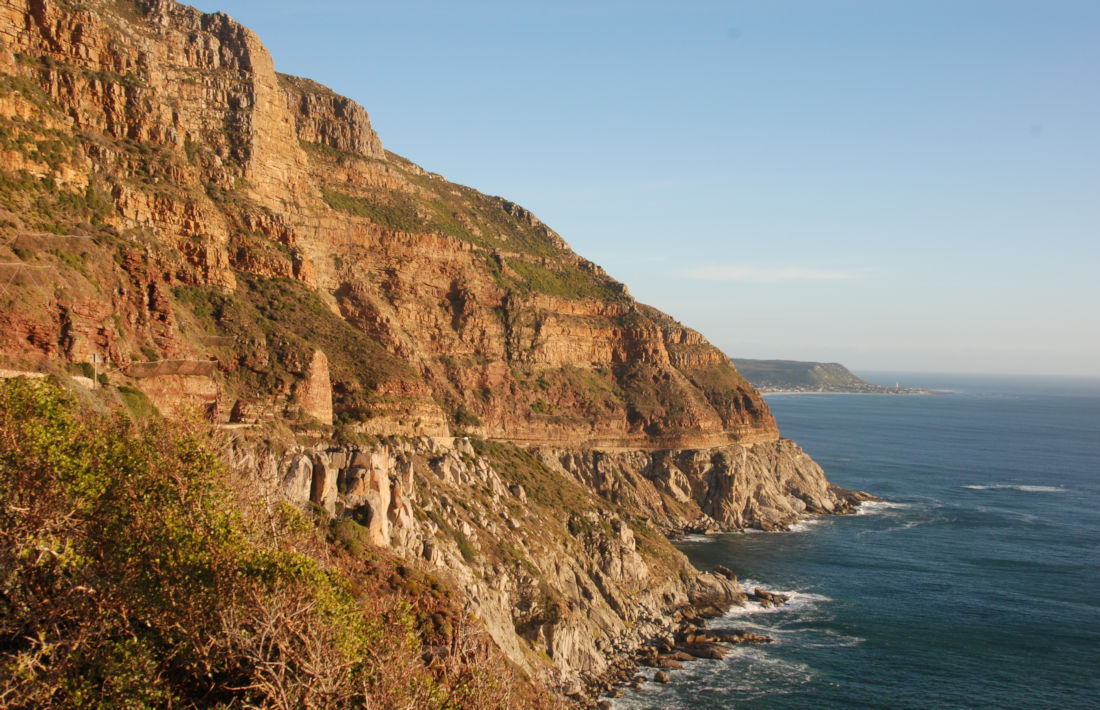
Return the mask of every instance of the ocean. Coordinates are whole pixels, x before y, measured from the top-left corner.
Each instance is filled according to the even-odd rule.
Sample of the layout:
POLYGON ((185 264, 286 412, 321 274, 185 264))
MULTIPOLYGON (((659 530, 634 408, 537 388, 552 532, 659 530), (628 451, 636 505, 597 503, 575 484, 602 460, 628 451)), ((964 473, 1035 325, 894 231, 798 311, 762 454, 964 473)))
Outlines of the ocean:
POLYGON ((767 396, 783 435, 795 440, 822 465, 832 483, 878 495, 885 502, 865 505, 857 515, 813 518, 787 533, 747 533, 693 538, 678 545, 703 570, 721 563, 737 572, 743 584, 789 593, 793 601, 780 609, 736 608, 710 626, 769 634, 773 644, 737 647, 722 661, 702 660, 672 672, 668 686, 651 682, 615 701, 615 708, 768 709, 817 708, 1100 708, 1100 380, 913 375, 867 378, 945 392, 921 396, 804 394, 767 396))

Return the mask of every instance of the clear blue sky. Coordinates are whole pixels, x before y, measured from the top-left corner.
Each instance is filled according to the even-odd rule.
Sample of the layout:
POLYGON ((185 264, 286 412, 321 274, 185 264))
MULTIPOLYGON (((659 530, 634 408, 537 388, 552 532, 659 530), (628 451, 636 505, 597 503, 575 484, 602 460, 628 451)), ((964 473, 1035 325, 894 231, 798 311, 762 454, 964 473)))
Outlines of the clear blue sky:
POLYGON ((1100 2, 1045 0, 683 1, 405 2, 201 0, 202 10, 223 10, 259 33, 280 71, 308 76, 365 105, 386 147, 449 179, 518 201, 536 213, 578 251, 630 286, 632 293, 700 331, 732 356, 839 361, 854 369, 1100 375, 1100 2))

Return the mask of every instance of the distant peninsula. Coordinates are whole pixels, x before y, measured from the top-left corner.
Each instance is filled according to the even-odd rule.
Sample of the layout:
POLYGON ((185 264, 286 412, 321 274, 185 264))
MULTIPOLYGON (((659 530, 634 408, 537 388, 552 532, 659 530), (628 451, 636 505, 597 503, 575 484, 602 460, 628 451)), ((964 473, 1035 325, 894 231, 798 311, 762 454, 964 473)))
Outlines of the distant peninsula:
POLYGON ((755 387, 762 393, 791 392, 817 392, 883 394, 930 394, 930 390, 900 387, 889 387, 870 383, 858 377, 841 364, 785 360, 761 360, 732 358, 733 362, 738 371, 755 387))

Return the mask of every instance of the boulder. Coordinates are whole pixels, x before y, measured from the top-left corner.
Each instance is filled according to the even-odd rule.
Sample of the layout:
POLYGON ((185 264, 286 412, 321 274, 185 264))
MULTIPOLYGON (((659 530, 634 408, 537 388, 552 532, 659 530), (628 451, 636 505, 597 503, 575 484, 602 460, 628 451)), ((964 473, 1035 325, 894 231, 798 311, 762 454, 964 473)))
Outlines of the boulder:
POLYGON ((738 580, 737 575, 730 569, 722 565, 718 565, 713 569, 714 573, 736 583, 738 580))
POLYGON ((686 653, 696 658, 702 658, 719 660, 725 657, 728 653, 728 647, 719 643, 705 642, 683 646, 686 653))

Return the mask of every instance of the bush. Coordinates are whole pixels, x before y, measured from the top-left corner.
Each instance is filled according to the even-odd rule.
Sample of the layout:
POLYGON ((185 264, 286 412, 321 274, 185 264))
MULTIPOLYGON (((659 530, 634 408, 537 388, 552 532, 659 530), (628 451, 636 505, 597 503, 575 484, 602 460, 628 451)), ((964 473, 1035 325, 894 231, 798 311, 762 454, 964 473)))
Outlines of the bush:
MULTIPOLYGON (((353 581, 332 565, 320 534, 303 514, 262 494, 240 473, 226 466, 216 453, 219 442, 200 424, 170 424, 158 419, 139 427, 123 416, 83 412, 72 395, 50 381, 9 380, 0 384, 0 703, 6 706, 99 707, 227 706, 296 707, 494 707, 515 703, 515 685, 500 682, 509 672, 485 645, 428 656, 411 601, 390 595, 355 595, 365 579, 353 581)), ((484 638, 467 625, 461 638, 484 638)))
POLYGON ((158 413, 155 407, 144 392, 138 389, 124 385, 120 385, 117 389, 120 398, 127 408, 134 419, 142 421, 155 417, 158 413))

